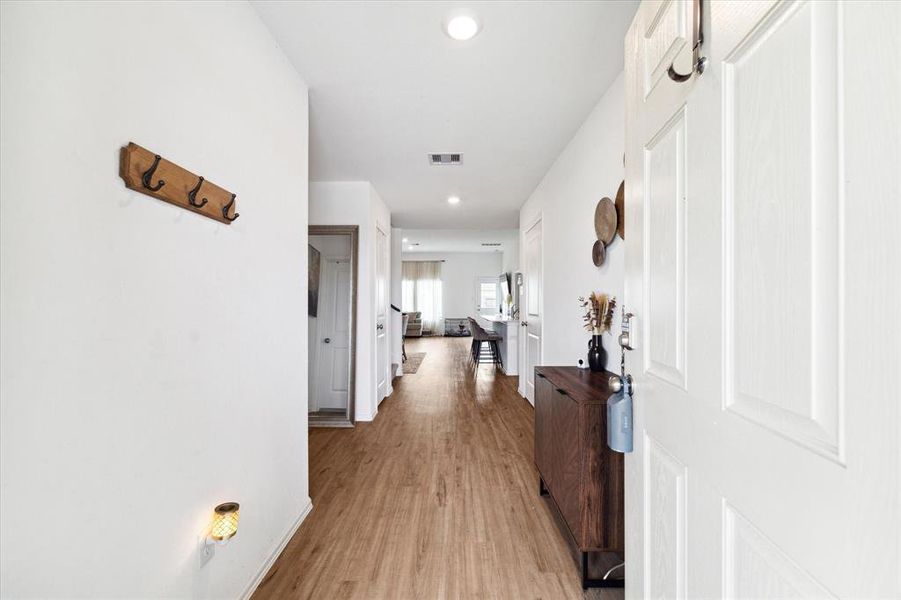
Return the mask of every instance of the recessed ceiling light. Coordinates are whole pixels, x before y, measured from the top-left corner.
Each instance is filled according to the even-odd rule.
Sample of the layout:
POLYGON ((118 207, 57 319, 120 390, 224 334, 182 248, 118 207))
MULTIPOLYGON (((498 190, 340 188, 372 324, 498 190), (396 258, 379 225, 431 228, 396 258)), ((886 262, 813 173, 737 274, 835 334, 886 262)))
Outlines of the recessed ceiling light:
POLYGON ((457 196, 451 196, 447 198, 447 202, 450 204, 455 205, 460 203, 460 198, 457 196))
POLYGON ((446 21, 445 28, 446 33, 452 38, 459 41, 465 41, 474 37, 479 31, 479 24, 475 17, 469 14, 459 14, 446 21))
POLYGON ((402 243, 406 243, 408 242, 408 238, 403 238, 402 241, 402 243))

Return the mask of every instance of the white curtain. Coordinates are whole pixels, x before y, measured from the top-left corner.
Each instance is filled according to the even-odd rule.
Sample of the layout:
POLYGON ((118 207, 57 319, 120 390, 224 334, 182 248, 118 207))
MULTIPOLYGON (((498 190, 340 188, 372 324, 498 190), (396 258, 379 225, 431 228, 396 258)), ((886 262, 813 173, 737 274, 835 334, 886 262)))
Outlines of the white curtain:
POLYGON ((441 261, 404 261, 402 265, 402 308, 404 312, 421 312, 421 316, 424 332, 430 332, 434 335, 443 335, 442 283, 441 276, 441 261))

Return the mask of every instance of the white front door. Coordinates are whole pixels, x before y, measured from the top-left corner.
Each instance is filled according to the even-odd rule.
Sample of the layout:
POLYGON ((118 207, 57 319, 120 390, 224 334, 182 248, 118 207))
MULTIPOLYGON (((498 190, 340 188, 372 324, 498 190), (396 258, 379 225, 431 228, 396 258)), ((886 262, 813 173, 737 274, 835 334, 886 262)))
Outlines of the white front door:
POLYGON ((899 590, 899 372, 901 249, 897 238, 901 222, 898 180, 901 96, 899 30, 901 2, 745 1, 703 3, 705 72, 679 84, 666 74, 674 57, 677 71, 688 72, 694 2, 645 0, 639 8, 626 42, 626 308, 637 315, 637 349, 627 354, 627 370, 635 377, 635 451, 626 458, 626 593, 628 597, 822 598, 827 597, 897 597, 899 590))
POLYGON ((524 274, 525 288, 525 305, 522 310, 524 314, 521 324, 525 333, 524 347, 526 368, 522 375, 525 379, 525 387, 526 398, 534 406, 534 368, 541 364, 541 354, 542 328, 541 317, 542 305, 541 301, 542 291, 542 220, 538 220, 527 229, 524 235, 524 257, 525 270, 524 274))
POLYGON ((346 410, 349 398, 350 328, 351 321, 350 306, 350 292, 351 272, 349 259, 323 258, 320 290, 322 299, 320 303, 317 334, 318 356, 316 363, 316 379, 314 385, 318 410, 346 410))
POLYGON ((376 283, 375 287, 376 299, 376 361, 375 368, 377 387, 377 400, 379 404, 388 394, 389 381, 388 322, 388 277, 389 261, 387 235, 380 228, 376 228, 376 283))

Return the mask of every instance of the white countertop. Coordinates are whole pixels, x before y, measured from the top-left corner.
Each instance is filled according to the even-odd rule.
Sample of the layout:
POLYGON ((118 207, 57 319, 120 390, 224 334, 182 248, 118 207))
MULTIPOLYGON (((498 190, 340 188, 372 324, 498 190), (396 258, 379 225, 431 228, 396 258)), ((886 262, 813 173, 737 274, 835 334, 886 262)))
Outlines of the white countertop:
POLYGON ((494 314, 492 315, 479 315, 479 317, 487 321, 495 323, 503 323, 516 322, 519 320, 498 314, 494 314))

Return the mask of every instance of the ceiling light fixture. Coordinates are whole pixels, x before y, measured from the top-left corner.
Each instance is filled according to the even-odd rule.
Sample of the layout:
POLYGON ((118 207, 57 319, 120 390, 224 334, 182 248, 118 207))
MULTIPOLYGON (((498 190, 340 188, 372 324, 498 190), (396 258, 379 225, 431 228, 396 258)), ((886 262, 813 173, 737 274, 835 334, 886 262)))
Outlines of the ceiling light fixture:
POLYGON ((408 238, 403 238, 402 241, 402 243, 406 243, 408 242, 408 238))
POLYGON ((452 205, 455 205, 460 203, 460 198, 457 196, 451 196, 447 198, 447 202, 452 205))
POLYGON ((464 41, 471 39, 480 31, 480 25, 476 18, 470 14, 458 14, 448 19, 445 23, 445 30, 448 36, 455 40, 464 41))

